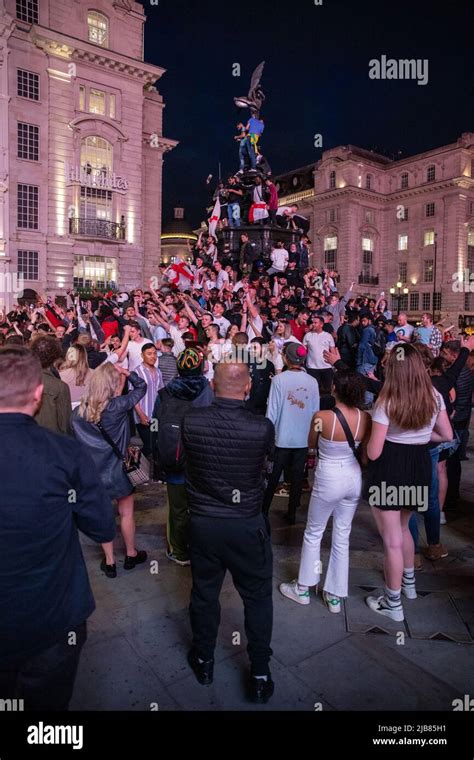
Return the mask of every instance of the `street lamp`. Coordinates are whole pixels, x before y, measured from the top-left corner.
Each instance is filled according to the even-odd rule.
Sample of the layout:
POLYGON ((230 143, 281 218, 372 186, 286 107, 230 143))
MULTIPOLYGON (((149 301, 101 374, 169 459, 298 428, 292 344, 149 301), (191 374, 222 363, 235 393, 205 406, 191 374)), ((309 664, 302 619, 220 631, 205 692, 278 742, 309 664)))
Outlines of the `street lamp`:
POLYGON ((407 287, 403 287, 403 282, 398 281, 395 287, 390 288, 390 293, 397 301, 397 317, 400 313, 400 304, 401 298, 409 293, 409 289, 407 287))

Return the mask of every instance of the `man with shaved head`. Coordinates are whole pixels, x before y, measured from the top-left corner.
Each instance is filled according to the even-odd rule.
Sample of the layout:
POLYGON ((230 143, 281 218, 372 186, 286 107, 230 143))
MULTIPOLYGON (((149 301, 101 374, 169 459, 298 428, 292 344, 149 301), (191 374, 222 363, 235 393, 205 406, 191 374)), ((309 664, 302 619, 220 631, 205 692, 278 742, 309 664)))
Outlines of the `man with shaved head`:
POLYGON ((264 485, 263 473, 267 457, 272 454, 274 446, 274 427, 271 421, 250 411, 244 404, 252 385, 246 363, 223 363, 216 364, 213 382, 215 398, 211 406, 187 412, 183 425, 183 440, 186 456, 186 483, 190 513, 190 553, 193 582, 190 610, 194 644, 187 658, 200 684, 209 685, 213 680, 214 654, 220 618, 219 597, 226 571, 230 572, 235 586, 244 603, 245 625, 251 669, 249 696, 252 701, 263 704, 271 697, 274 687, 269 668, 273 613, 272 602, 272 554, 268 523, 262 512, 264 485))

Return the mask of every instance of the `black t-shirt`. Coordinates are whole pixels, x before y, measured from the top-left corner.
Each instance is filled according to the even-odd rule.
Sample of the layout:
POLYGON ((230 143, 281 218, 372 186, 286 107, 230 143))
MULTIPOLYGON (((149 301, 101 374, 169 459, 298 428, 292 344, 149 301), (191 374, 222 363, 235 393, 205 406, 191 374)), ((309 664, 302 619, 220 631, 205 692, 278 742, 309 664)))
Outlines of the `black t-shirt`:
POLYGON ((233 186, 229 186, 225 188, 228 194, 227 199, 229 203, 237 203, 241 201, 243 197, 235 192, 236 189, 242 191, 245 189, 239 184, 234 184, 233 186))

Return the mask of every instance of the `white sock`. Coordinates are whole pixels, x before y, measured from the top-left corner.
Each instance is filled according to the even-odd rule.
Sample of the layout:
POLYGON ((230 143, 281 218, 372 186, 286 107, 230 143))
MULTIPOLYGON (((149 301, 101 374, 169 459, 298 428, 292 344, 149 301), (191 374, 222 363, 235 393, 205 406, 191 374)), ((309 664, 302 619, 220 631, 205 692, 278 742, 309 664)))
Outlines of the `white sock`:
POLYGON ((385 587, 385 592, 386 598, 390 605, 391 606, 396 606, 401 605, 401 589, 395 590, 390 589, 387 587, 385 587))
POLYGON ((403 571, 403 580, 407 581, 414 582, 415 578, 415 569, 413 568, 405 568, 403 571))
POLYGON ((310 587, 306 586, 305 586, 297 582, 298 591, 302 593, 308 592, 309 588, 310 587))

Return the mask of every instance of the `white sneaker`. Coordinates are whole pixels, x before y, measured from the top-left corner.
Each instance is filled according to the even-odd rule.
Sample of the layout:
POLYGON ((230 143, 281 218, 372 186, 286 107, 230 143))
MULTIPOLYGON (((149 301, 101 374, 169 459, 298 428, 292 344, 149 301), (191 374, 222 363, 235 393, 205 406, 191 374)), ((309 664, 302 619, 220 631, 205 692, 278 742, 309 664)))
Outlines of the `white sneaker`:
POLYGON ((167 553, 167 558, 178 565, 184 567, 190 566, 191 563, 190 560, 179 560, 175 555, 170 552, 167 553))
POLYGON ((446 525, 447 523, 445 514, 442 510, 440 513, 440 525, 446 525))
POLYGON ((400 622, 404 621, 404 615, 403 608, 401 604, 395 607, 390 606, 384 594, 379 597, 368 596, 365 600, 370 609, 395 621, 400 622))
POLYGON ((290 583, 284 583, 280 584, 279 589, 282 594, 289 599, 290 599, 301 605, 306 605, 310 604, 310 598, 309 589, 303 592, 299 591, 298 582, 295 580, 290 583))
POLYGON ((328 609, 332 613, 340 613, 342 608, 342 602, 340 598, 325 591, 323 591, 323 599, 328 609))
POLYGON ((407 599, 413 600, 417 598, 416 586, 414 581, 411 583, 405 583, 402 581, 401 591, 407 599))

